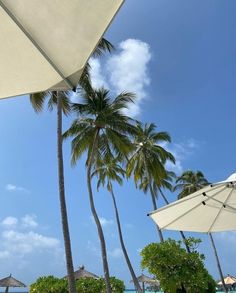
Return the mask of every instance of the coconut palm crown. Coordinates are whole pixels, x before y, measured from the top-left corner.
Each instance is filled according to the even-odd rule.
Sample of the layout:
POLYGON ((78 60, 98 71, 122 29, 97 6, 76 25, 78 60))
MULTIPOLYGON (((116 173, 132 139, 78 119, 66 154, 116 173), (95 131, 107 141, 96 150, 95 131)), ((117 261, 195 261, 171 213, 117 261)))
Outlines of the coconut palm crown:
POLYGON ((171 142, 170 135, 166 132, 156 132, 156 125, 152 123, 143 125, 139 122, 137 122, 136 127, 136 131, 134 137, 134 150, 131 156, 127 165, 127 175, 130 176, 133 172, 135 182, 142 181, 142 179, 150 177, 156 182, 158 186, 161 185, 162 180, 166 177, 165 163, 168 161, 175 163, 175 159, 173 155, 165 149, 162 145, 167 142, 171 142))
POLYGON ((83 91, 81 93, 81 103, 75 104, 72 106, 73 110, 78 116, 74 121, 71 126, 64 134, 64 138, 73 137, 72 144, 72 151, 71 163, 74 165, 84 152, 88 151, 88 158, 90 157, 91 151, 95 137, 97 136, 97 147, 96 157, 100 154, 105 157, 112 154, 121 155, 128 154, 131 148, 131 143, 129 137, 135 130, 135 129, 132 123, 132 119, 123 114, 123 110, 127 108, 129 104, 134 101, 134 93, 123 92, 113 99, 108 90, 102 88, 100 89, 95 89, 91 92, 83 91))
POLYGON ((181 176, 179 176, 176 180, 176 184, 174 188, 174 191, 178 190, 181 192, 177 195, 179 199, 185 197, 194 192, 204 187, 205 186, 210 184, 206 178, 205 178, 203 173, 200 171, 192 172, 194 171, 189 170, 184 172, 183 172, 181 176))

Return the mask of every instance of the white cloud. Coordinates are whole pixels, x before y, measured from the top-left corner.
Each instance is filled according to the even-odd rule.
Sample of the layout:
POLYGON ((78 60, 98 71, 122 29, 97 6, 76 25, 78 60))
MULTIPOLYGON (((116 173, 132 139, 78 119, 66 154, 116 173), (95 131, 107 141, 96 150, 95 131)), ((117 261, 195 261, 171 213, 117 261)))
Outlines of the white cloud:
POLYGON ((129 109, 125 111, 132 117, 139 115, 142 102, 148 97, 147 87, 150 83, 150 78, 148 72, 148 65, 151 58, 150 46, 146 43, 136 39, 127 39, 119 44, 117 52, 110 55, 105 63, 101 63, 101 61, 97 59, 90 59, 91 71, 91 78, 93 86, 96 88, 104 87, 111 90, 116 94, 118 94, 124 91, 133 92, 136 94, 136 99, 135 104, 131 103, 129 109))
POLYGON ((10 183, 6 185, 5 188, 7 191, 12 192, 21 192, 27 194, 31 193, 30 192, 29 190, 23 187, 14 185, 10 183))
MULTIPOLYGON (((115 222, 111 219, 107 219, 103 217, 99 217, 99 220, 103 228, 104 227, 108 227, 113 225, 114 223, 115 222)), ((95 221, 93 217, 91 216, 90 218, 93 223, 94 225, 95 223, 95 221)))
POLYGON ((6 230, 8 231, 3 231, 2 236, 2 242, 3 240, 8 251, 16 253, 23 255, 30 253, 37 250, 48 249, 54 249, 58 248, 60 243, 58 239, 51 237, 44 236, 40 234, 31 231, 29 232, 24 233, 13 230, 6 230))
POLYGON ((36 216, 34 215, 27 215, 29 214, 26 215, 22 218, 21 219, 22 226, 25 228, 35 228, 39 225, 38 224, 36 220, 36 216))
POLYGON ((194 154, 194 153, 199 147, 201 143, 193 139, 189 139, 184 142, 176 143, 171 145, 169 144, 164 144, 163 147, 174 155, 176 162, 174 166, 169 160, 166 164, 166 166, 167 170, 176 172, 177 175, 181 174, 184 170, 183 164, 185 160, 187 160, 190 156, 194 154))
POLYGON ((11 228, 17 225, 18 223, 18 219, 14 217, 8 216, 10 217, 6 217, 1 223, 1 225, 5 227, 6 228, 11 228))
POLYGON ((27 215, 21 218, 18 218, 10 216, 5 218, 1 223, 0 246, 0 259, 3 260, 5 259, 10 262, 14 259, 18 266, 23 266, 28 263, 31 258, 42 253, 45 255, 46 252, 47 257, 52 256, 56 261, 62 259, 63 251, 61 247, 60 242, 57 238, 49 236, 43 235, 39 233, 32 231, 32 228, 35 229, 39 226, 36 220, 36 215, 27 215), (28 231, 22 230, 20 229, 26 229, 27 227, 28 231))
POLYGON ((111 251, 108 251, 109 256, 114 258, 118 258, 122 257, 123 254, 121 249, 120 248, 116 248, 111 251))
POLYGON ((101 72, 105 70, 101 68, 103 67, 102 66, 98 59, 92 58, 89 61, 89 63, 91 67, 91 81, 94 88, 98 89, 102 87, 106 88, 107 89, 110 87, 105 79, 105 72, 101 72))
POLYGON ((102 217, 98 219, 100 220, 100 222, 103 227, 110 226, 114 224, 113 220, 109 219, 107 219, 102 217))
POLYGON ((126 112, 130 114, 129 115, 134 117, 140 114, 140 108, 143 100, 147 98, 148 94, 146 88, 150 83, 150 78, 148 74, 148 65, 151 58, 150 48, 148 44, 139 40, 133 39, 127 39, 119 44, 120 52, 111 56, 108 60, 107 65, 107 69, 109 73, 109 80, 116 93, 119 93, 125 91, 130 91, 136 93, 136 100, 135 104, 130 104, 129 110, 126 112))

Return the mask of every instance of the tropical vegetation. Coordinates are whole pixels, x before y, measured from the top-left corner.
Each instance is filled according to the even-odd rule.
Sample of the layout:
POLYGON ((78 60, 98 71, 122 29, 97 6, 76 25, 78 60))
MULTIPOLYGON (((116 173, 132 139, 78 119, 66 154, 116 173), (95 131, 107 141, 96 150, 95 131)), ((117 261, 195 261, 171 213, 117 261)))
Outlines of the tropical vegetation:
MULTIPOLYGON (((167 177, 167 173, 165 167, 166 162, 169 161, 175 164, 175 159, 173 155, 163 147, 164 142, 165 143, 171 142, 171 136, 166 132, 156 132, 156 126, 154 123, 148 124, 143 124, 137 121, 134 136, 132 153, 130 155, 127 165, 127 176, 130 177, 133 173, 134 180, 136 184, 137 184, 146 191, 149 190, 151 197, 153 208, 155 211, 157 208, 156 194, 153 188, 153 182, 157 186, 161 186, 163 181, 167 177)), ((157 224, 157 230, 160 240, 160 241, 164 241, 163 235, 157 224)))
MULTIPOLYGON (((41 277, 36 280, 35 283, 31 284, 29 293, 68 293, 68 283, 67 279, 60 279, 53 276, 44 276, 46 277, 41 277)), ((106 288, 105 284, 104 279, 84 278, 76 280, 76 293, 105 293, 105 288, 106 288)), ((123 281, 122 281, 111 276, 110 281, 112 289, 112 292, 117 293, 123 293, 125 288, 123 281)))
POLYGON ((102 156, 100 156, 96 163, 95 169, 92 176, 98 176, 97 186, 98 190, 101 185, 106 185, 107 189, 111 196, 115 212, 115 216, 117 225, 118 233, 121 247, 129 270, 135 287, 138 292, 142 293, 141 287, 136 276, 128 254, 125 244, 122 231, 120 218, 117 204, 116 199, 114 192, 113 186, 113 182, 117 182, 121 186, 126 172, 122 167, 119 157, 115 157, 108 155, 101 159, 102 156))
POLYGON ((191 251, 189 254, 182 246, 181 241, 176 241, 172 239, 169 239, 160 243, 152 243, 146 246, 141 252, 142 260, 142 267, 146 269, 157 278, 159 279, 161 286, 166 293, 187 293, 206 292, 211 293, 215 292, 215 282, 204 267, 204 256, 196 251, 194 247, 196 243, 199 243, 199 240, 191 239, 188 242, 191 251))
POLYGON ((123 111, 128 108, 129 103, 134 102, 134 93, 123 92, 113 98, 108 90, 102 88, 97 90, 92 88, 89 90, 85 89, 81 91, 80 96, 81 102, 73 105, 73 111, 77 114, 77 118, 73 122, 71 126, 64 134, 64 138, 72 137, 72 141, 71 145, 72 151, 72 164, 76 164, 77 160, 86 152, 87 156, 86 164, 87 168, 87 185, 91 211, 95 221, 100 241, 102 256, 104 275, 106 284, 107 292, 108 293, 112 292, 109 277, 109 268, 107 258, 107 250, 103 231, 101 223, 95 207, 91 179, 93 166, 98 160, 101 155, 105 157, 114 153, 118 156, 127 156, 131 148, 131 144, 129 137, 134 131, 134 127, 132 124, 132 119, 124 114, 123 111))
MULTIPOLYGON (((62 136, 62 112, 67 116, 71 112, 70 97, 70 92, 60 91, 62 92, 48 91, 44 92, 35 93, 30 95, 30 100, 33 107, 36 112, 41 112, 46 101, 48 108, 51 112, 55 106, 57 109, 57 150, 58 172, 59 199, 60 205, 61 219, 63 235, 65 251, 67 272, 68 276, 68 284, 70 293, 75 293, 76 291, 74 275, 74 269, 72 256, 70 235, 68 222, 66 202, 64 182, 64 164, 63 159, 62 136)), ((109 51, 110 52, 113 48, 112 44, 108 41, 106 39, 102 38, 98 44, 93 54, 94 57, 99 56, 105 51, 109 51)), ((88 62, 84 69, 81 77, 78 83, 78 87, 85 87, 89 90, 90 81, 89 70, 90 66, 88 62)))

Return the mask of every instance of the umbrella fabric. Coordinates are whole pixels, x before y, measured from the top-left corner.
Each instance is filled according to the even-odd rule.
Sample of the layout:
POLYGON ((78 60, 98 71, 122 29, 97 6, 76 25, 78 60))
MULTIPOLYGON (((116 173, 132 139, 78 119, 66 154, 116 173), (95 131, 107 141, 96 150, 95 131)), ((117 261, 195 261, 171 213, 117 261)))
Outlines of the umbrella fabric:
POLYGON ((0 91, 0 98, 3 98, 48 90, 62 90, 73 89, 77 84, 85 64, 102 36, 120 7, 124 0, 54 0, 50 1, 46 0, 0 0, 0 21, 1 25, 0 32, 0 78, 1 82, 0 91))
POLYGON ((156 222, 161 229, 200 232, 214 232, 236 230, 236 174, 232 174, 227 180, 210 185, 180 200, 178 200, 170 204, 151 213, 150 214, 151 218, 156 222))
MULTIPOLYGON (((138 282, 143 283, 151 284, 160 285, 160 284, 159 280, 154 279, 144 275, 144 274, 141 275, 137 277, 138 282)), ((133 280, 130 281, 133 282, 133 280)))
MULTIPOLYGON (((236 278, 232 276, 228 275, 228 276, 224 278, 224 281, 226 285, 232 285, 236 283, 236 278)), ((221 281, 216 284, 221 285, 222 285, 222 281, 221 281)))
POLYGON ((159 284, 159 281, 144 275, 143 273, 141 276, 137 277, 138 281, 143 283, 152 284, 159 284))
POLYGON ((26 285, 12 277, 13 276, 9 276, 9 277, 4 278, 0 280, 0 287, 26 287, 26 285))

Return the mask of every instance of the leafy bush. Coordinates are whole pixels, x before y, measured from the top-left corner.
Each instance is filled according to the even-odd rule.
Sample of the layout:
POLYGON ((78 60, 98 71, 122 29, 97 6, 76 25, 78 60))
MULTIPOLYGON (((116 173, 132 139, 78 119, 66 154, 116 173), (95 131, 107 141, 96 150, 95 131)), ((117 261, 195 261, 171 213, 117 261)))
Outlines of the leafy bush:
MULTIPOLYGON (((160 243, 153 243, 146 246, 141 252, 142 260, 142 267, 147 268, 150 273, 156 276, 160 281, 161 286, 166 293, 180 292, 197 293, 211 293, 215 292, 215 285, 214 281, 205 268, 203 262, 204 256, 191 248, 192 253, 187 253, 185 249, 181 245, 181 241, 177 241, 169 239, 167 241, 160 243)), ((189 244, 191 247, 191 242, 194 244, 200 242, 193 239, 192 238, 189 244)))
MULTIPOLYGON (((30 287, 30 293, 68 293, 68 283, 66 279, 62 279, 56 278, 52 276, 48 276, 46 277, 41 277, 37 279, 35 283, 33 283, 30 287)), ((98 279, 98 280, 91 278, 83 278, 85 279, 80 279, 76 281, 76 288, 78 293, 104 293, 106 292, 104 279, 98 279)), ((120 280, 113 277, 110 279, 112 290, 113 293, 123 293, 123 292, 125 288, 123 281, 120 280)))
POLYGON ((67 280, 63 279, 59 279, 52 276, 48 276, 46 277, 42 277, 38 278, 36 282, 30 286, 30 293, 68 293, 67 284, 67 280))

